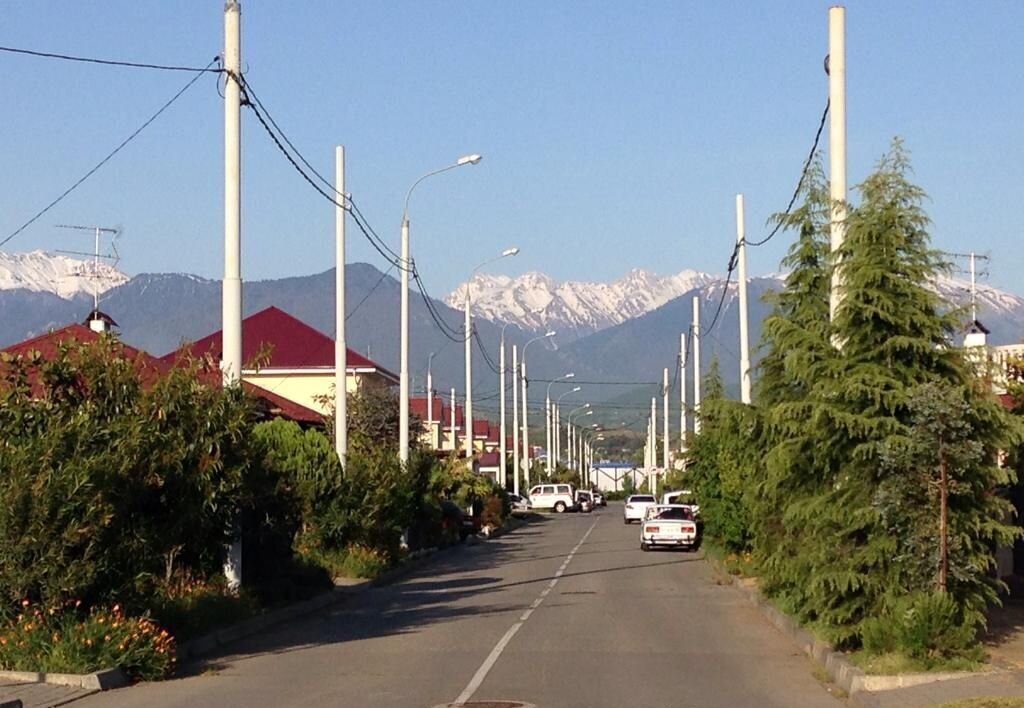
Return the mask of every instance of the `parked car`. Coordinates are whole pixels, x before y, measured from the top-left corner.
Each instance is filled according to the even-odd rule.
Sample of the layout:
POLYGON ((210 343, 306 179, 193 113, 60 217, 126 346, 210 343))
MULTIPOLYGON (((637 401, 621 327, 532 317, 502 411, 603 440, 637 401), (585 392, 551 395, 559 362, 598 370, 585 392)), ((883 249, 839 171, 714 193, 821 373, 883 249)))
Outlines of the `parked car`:
POLYGON ((594 500, 595 507, 600 506, 607 507, 607 500, 602 492, 598 490, 593 490, 591 493, 594 500))
POLYGON ((624 523, 629 524, 635 521, 643 521, 648 507, 656 505, 657 501, 653 495, 647 494, 635 494, 627 497, 624 507, 624 523))
POLYGON ((589 513, 593 510, 594 506, 593 500, 590 492, 583 490, 578 490, 576 493, 576 503, 577 507, 580 512, 589 513))
MULTIPOLYGON (((463 541, 469 536, 477 534, 481 529, 481 518, 478 514, 468 513, 452 501, 444 500, 440 503, 442 514, 442 528, 446 534, 457 536, 458 540, 463 541)), ((474 509, 471 505, 470 512, 474 509)))
POLYGON ((641 523, 640 544, 641 550, 646 551, 658 546, 683 548, 688 550, 695 548, 698 542, 698 526, 690 506, 673 504, 671 505, 654 505, 647 510, 645 520, 641 523))
POLYGON ((511 513, 516 514, 525 514, 530 512, 532 508, 532 503, 528 497, 510 493, 509 498, 511 506, 511 513))
POLYGON ((558 513, 575 510, 575 490, 571 484, 546 484, 535 486, 529 490, 529 498, 534 509, 551 509, 558 513))
POLYGON ((691 508, 695 516, 699 516, 700 507, 695 502, 693 493, 689 490, 676 490, 663 493, 662 503, 667 505, 676 504, 685 504, 691 508))

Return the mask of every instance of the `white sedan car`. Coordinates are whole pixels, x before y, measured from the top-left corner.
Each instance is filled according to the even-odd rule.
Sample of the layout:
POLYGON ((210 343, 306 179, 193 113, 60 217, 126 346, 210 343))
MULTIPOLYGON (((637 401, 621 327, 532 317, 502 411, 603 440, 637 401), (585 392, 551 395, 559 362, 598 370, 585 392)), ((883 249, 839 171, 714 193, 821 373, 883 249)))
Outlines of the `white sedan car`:
POLYGON ((643 551, 647 551, 656 546, 675 547, 691 549, 696 546, 698 539, 698 527, 693 513, 689 505, 654 505, 648 511, 646 517, 641 523, 640 546, 643 551))
POLYGON ((630 496, 625 500, 624 511, 624 523, 629 524, 635 521, 643 521, 645 517, 648 507, 656 505, 656 500, 654 496, 649 494, 635 494, 630 496))

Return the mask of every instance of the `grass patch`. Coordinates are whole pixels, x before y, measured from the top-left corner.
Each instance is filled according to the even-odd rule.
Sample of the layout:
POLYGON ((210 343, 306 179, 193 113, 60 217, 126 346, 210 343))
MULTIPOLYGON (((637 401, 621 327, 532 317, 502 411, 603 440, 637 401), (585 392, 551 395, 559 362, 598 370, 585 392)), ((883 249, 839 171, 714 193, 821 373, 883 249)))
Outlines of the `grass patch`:
POLYGON ((937 708, 1024 708, 1024 698, 1014 697, 981 697, 951 702, 942 704, 937 708))
POLYGON ((911 657, 901 652, 892 652, 880 654, 872 654, 862 650, 847 654, 848 658, 868 675, 894 675, 904 673, 948 672, 967 671, 976 671, 984 667, 984 662, 962 657, 920 659, 911 657))
POLYGON ((324 568, 332 578, 341 577, 349 578, 372 579, 377 577, 394 565, 385 553, 362 545, 351 544, 342 549, 313 549, 306 552, 306 559, 311 562, 324 568))

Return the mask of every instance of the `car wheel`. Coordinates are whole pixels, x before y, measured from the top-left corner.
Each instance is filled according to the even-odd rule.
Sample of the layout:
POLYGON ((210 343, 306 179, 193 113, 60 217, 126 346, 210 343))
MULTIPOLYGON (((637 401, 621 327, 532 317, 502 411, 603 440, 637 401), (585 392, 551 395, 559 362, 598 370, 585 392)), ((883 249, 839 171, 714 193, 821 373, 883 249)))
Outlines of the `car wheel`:
POLYGON ((559 500, 554 506, 554 511, 557 513, 564 513, 567 507, 565 503, 559 500))
POLYGON ((648 544, 644 542, 641 542, 640 546, 642 551, 646 552, 650 550, 650 548, 648 544))
POLYGON ((630 520, 629 519, 624 517, 623 521, 626 525, 630 524, 630 520))

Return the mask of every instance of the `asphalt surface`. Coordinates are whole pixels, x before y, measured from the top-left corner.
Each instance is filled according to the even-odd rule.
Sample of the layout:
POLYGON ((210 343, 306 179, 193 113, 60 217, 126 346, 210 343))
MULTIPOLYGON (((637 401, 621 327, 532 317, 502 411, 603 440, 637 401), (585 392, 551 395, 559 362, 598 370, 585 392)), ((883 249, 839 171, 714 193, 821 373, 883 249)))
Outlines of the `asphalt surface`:
POLYGON ((234 645, 230 654, 197 665, 190 677, 94 695, 74 704, 83 708, 170 707, 335 706, 398 708, 431 708, 456 701, 516 700, 544 708, 651 708, 832 707, 844 705, 812 676, 813 667, 796 646, 765 621, 734 589, 719 583, 699 552, 639 551, 638 526, 622 524, 621 507, 614 505, 591 514, 552 516, 491 542, 443 553, 403 582, 368 592, 329 612, 234 645))

